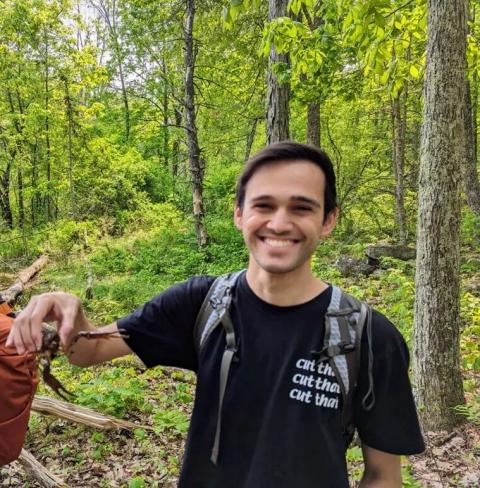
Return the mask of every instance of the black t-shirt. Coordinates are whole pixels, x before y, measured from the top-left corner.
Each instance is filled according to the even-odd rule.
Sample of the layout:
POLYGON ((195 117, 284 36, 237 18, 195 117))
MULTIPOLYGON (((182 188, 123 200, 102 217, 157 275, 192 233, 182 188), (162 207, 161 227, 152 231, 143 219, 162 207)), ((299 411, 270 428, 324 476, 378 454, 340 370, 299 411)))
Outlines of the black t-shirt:
MULTIPOLYGON (((271 488, 348 487, 345 453, 346 445, 341 423, 342 401, 339 386, 330 367, 324 362, 319 369, 312 359, 311 351, 322 348, 324 332, 324 316, 331 298, 331 287, 309 302, 297 306, 280 307, 266 303, 255 295, 243 275, 239 279, 230 310, 239 347, 239 360, 232 363, 222 408, 222 425, 218 466, 211 463, 210 456, 215 435, 218 405, 220 364, 225 345, 222 326, 213 331, 198 359, 194 346, 193 329, 198 311, 214 277, 195 277, 160 294, 131 315, 120 320, 118 326, 128 330, 127 343, 148 367, 163 364, 189 369, 197 372, 197 390, 179 485, 183 488, 271 488)), ((361 400, 369 389, 366 333, 363 337, 360 374, 354 405, 355 423, 362 441, 371 447, 394 454, 412 454, 422 452, 424 448, 408 377, 408 350, 402 337, 393 325, 381 314, 373 312, 373 373, 375 404, 372 410, 367 412, 361 406, 361 400)))

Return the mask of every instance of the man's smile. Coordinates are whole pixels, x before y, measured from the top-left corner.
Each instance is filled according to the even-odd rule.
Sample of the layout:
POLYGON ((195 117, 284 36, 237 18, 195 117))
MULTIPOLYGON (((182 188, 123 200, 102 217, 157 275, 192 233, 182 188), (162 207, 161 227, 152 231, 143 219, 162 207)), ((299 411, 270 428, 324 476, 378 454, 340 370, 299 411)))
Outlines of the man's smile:
POLYGON ((271 247, 278 248, 285 248, 290 247, 297 243, 298 241, 299 240, 289 239, 282 238, 284 239, 282 239, 270 237, 264 237, 260 236, 260 240, 261 240, 266 244, 271 247))

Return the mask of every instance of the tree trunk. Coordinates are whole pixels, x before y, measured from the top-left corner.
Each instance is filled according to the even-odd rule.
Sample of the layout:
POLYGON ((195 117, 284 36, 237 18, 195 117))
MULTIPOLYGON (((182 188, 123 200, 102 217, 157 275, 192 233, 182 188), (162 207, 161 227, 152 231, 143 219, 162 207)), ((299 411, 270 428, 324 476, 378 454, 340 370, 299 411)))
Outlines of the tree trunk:
POLYGON ((252 122, 251 128, 247 136, 246 147, 244 161, 247 162, 250 157, 251 151, 253 144, 255 138, 257 125, 259 120, 261 120, 257 117, 255 117, 252 122))
POLYGON ((391 103, 392 108, 393 148, 393 165, 395 180, 395 204, 398 244, 405 245, 407 240, 406 215, 404 201, 404 173, 405 151, 406 117, 405 110, 402 110, 402 105, 406 103, 406 95, 402 94, 392 99, 391 103))
POLYGON ((465 102, 465 130, 466 140, 465 149, 466 153, 461 165, 463 180, 463 187, 465 192, 468 205, 475 213, 480 215, 480 184, 477 169, 477 165, 475 145, 475 128, 472 115, 472 102, 470 88, 470 83, 467 79, 466 85, 465 102))
POLYGON ((12 229, 13 227, 13 218, 10 201, 10 184, 11 162, 9 158, 6 165, 6 167, 0 175, 0 208, 1 216, 7 228, 12 229))
POLYGON ((473 86, 471 92, 471 104, 472 118, 473 132, 474 160, 477 161, 478 159, 478 125, 477 121, 478 109, 478 85, 479 81, 478 76, 476 71, 473 75, 473 86))
POLYGON ((69 82, 66 75, 63 80, 64 81, 65 95, 65 106, 67 122, 68 159, 68 172, 70 199, 70 211, 73 218, 75 219, 76 214, 75 195, 74 172, 74 157, 73 146, 74 116, 74 111, 71 97, 70 96, 69 82))
POLYGON ((46 210, 46 220, 48 221, 52 220, 53 212, 52 196, 51 194, 52 190, 51 173, 51 147, 50 140, 49 113, 49 64, 48 66, 49 60, 48 51, 49 47, 47 30, 45 29, 44 33, 45 51, 44 64, 45 62, 44 71, 44 102, 45 114, 44 123, 45 137, 46 151, 45 155, 46 159, 47 192, 45 196, 46 210))
MULTIPOLYGON (((15 151, 10 151, 12 155, 12 166, 14 160, 17 159, 17 194, 18 216, 18 227, 23 229, 25 221, 24 198, 23 177, 21 152, 21 142, 23 138, 23 126, 18 117, 17 116, 17 112, 11 90, 8 90, 7 93, 10 109, 12 115, 17 136, 15 144, 15 151), (21 156, 16 158, 16 155, 21 156)), ((22 105, 17 91, 17 96, 19 113, 23 114, 22 105)))
MULTIPOLYGON (((172 147, 172 168, 171 168, 173 180, 173 192, 175 193, 176 180, 177 178, 180 161, 180 141, 181 143, 180 137, 177 133, 173 142, 172 147)), ((176 107, 174 111, 175 117, 175 124, 178 128, 182 125, 182 111, 176 107)))
POLYGON ((163 117, 163 163, 167 169, 169 165, 169 101, 168 86, 166 81, 167 79, 167 66, 166 61, 164 56, 162 59, 162 71, 164 83, 163 84, 163 95, 162 99, 163 117))
POLYGON ((41 200, 40 195, 38 189, 38 142, 36 141, 31 147, 31 165, 32 163, 31 172, 31 177, 30 182, 32 190, 32 194, 30 202, 31 222, 32 226, 35 227, 37 220, 37 215, 39 211, 41 204, 41 200))
POLYGON ((205 167, 205 163, 199 146, 196 123, 194 76, 195 55, 193 41, 193 30, 195 11, 195 0, 186 0, 187 6, 184 31, 185 39, 185 112, 190 174, 192 182, 193 204, 193 214, 198 246, 206 246, 208 242, 208 236, 204 221, 203 192, 203 182, 205 167))
POLYGON ((307 143, 314 145, 321 148, 321 133, 320 110, 320 104, 317 102, 310 102, 307 107, 307 143))
MULTIPOLYGON (((283 63, 288 64, 288 56, 284 54, 278 54, 274 46, 272 45, 269 58, 269 65, 267 81, 267 140, 268 144, 284 140, 289 139, 289 85, 279 83, 273 71, 275 63, 283 63)), ((269 20, 270 22, 276 18, 286 16, 288 0, 269 0, 269 20)))
POLYGON ((416 386, 416 397, 424 428, 431 430, 451 429, 462 420, 452 408, 465 402, 460 367, 459 334, 459 271, 460 165, 464 155, 465 137, 466 41, 466 4, 464 0, 428 0, 428 37, 425 85, 424 120, 422 130, 420 175, 419 180, 419 204, 417 228, 416 293, 414 324, 414 382, 416 386))

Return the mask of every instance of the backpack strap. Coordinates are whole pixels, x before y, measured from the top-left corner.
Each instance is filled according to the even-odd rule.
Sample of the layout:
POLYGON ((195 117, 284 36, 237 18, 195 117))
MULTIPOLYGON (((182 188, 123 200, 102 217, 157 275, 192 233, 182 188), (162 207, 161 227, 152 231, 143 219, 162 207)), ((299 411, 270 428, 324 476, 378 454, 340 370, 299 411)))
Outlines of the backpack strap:
MULTIPOLYGON (((343 399, 342 416, 342 426, 344 434, 351 439, 354 431, 353 416, 353 397, 357 383, 360 368, 361 340, 363 329, 366 323, 371 331, 371 308, 366 304, 343 292, 337 287, 333 285, 331 300, 325 318, 325 333, 322 351, 312 351, 312 355, 319 361, 328 361, 334 372, 340 387, 343 399)), ((369 342, 372 335, 369 334, 369 342)), ((369 367, 370 365, 370 353, 369 355, 369 367)))
POLYGON ((231 364, 238 350, 238 345, 236 341, 234 327, 229 312, 229 308, 232 300, 233 290, 239 277, 245 271, 240 271, 217 277, 211 286, 203 302, 197 317, 194 328, 194 338, 196 350, 199 358, 203 346, 214 329, 221 323, 225 332, 225 336, 226 346, 222 358, 220 371, 219 388, 219 399, 215 437, 211 455, 211 460, 216 466, 218 458, 221 430, 221 416, 224 396, 231 364))

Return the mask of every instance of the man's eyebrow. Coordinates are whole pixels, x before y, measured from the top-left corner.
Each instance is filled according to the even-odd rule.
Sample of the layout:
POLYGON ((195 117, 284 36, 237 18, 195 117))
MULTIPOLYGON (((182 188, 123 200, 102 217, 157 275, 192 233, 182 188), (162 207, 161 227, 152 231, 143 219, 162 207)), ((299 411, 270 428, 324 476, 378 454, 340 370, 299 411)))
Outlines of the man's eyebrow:
POLYGON ((317 200, 307 197, 299 195, 299 196, 293 195, 290 199, 295 201, 300 202, 306 203, 316 207, 321 207, 321 205, 317 200))

